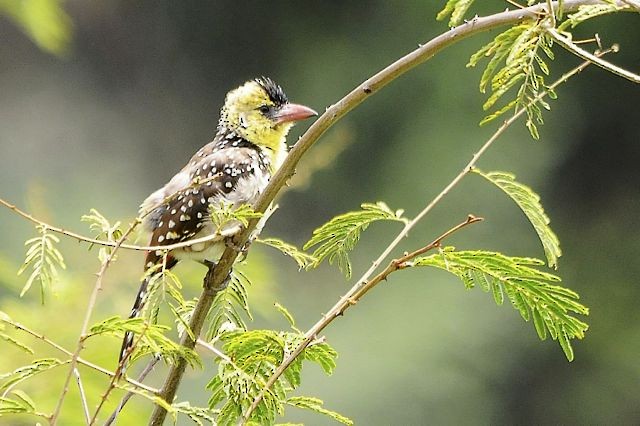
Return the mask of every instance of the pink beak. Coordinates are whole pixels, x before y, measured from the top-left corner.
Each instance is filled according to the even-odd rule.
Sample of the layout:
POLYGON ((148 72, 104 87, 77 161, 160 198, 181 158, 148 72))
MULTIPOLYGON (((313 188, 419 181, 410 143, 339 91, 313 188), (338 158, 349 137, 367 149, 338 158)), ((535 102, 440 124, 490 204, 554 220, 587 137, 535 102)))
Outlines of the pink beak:
POLYGON ((276 124, 299 121, 319 114, 316 111, 310 108, 303 105, 297 104, 289 103, 282 106, 275 116, 276 124))

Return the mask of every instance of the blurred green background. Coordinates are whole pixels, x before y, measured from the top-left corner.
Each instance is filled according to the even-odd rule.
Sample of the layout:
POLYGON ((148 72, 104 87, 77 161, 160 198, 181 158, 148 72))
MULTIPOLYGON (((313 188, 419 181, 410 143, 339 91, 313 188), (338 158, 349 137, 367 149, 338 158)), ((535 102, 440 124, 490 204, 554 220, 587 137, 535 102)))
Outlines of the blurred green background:
MULTIPOLYGON (((434 17, 445 1, 364 2, 102 1, 0 1, 0 196, 51 223, 89 234, 79 217, 93 207, 114 220, 131 221, 145 196, 166 182, 214 134, 218 111, 228 90, 255 76, 266 75, 281 83, 291 99, 321 111, 373 73, 448 28, 434 17)), ((640 215, 640 172, 639 87, 592 66, 558 91, 538 142, 531 141, 522 123, 509 130, 478 164, 485 170, 509 170, 539 192, 564 249, 558 273, 591 309, 587 339, 575 343, 576 360, 569 364, 555 341, 540 342, 533 327, 509 306, 496 307, 491 296, 477 289, 466 291, 454 277, 439 271, 417 270, 396 274, 326 330, 326 337, 340 354, 334 377, 326 378, 316 366, 307 367, 299 394, 316 396, 362 425, 477 424, 640 424, 640 270, 637 219, 640 215)), ((496 127, 478 127, 483 99, 477 88, 481 70, 464 68, 468 58, 496 32, 461 42, 389 85, 342 120, 309 152, 264 234, 303 244, 315 228, 337 214, 357 208, 361 202, 382 200, 412 216, 449 182, 496 127)), ((25 277, 15 277, 24 255, 23 242, 36 234, 31 225, 5 209, 0 212, 0 310, 72 349, 98 268, 96 255, 72 240, 60 244, 69 266, 54 296, 41 307, 37 290, 18 298, 25 277)), ((397 251, 415 249, 471 213, 487 218, 448 241, 461 249, 487 248, 513 255, 544 256, 535 234, 515 205, 477 176, 469 176, 432 212, 397 251)), ((302 330, 311 326, 350 286, 333 267, 298 273, 294 263, 267 248, 254 246, 249 257, 256 327, 287 328, 272 306, 275 300, 290 308, 302 330)), ((109 272, 93 321, 128 313, 141 271, 141 254, 126 252, 109 272)), ((637 13, 604 18, 578 28, 577 34, 586 38, 598 32, 605 45, 620 43, 621 52, 610 59, 636 72, 640 69, 640 27, 637 13)), ((397 224, 371 226, 353 255, 355 276, 363 272, 399 229, 397 224)), ((62 371, 48 373, 21 387, 37 400, 42 411, 52 410, 61 388, 62 371)), ((120 343, 113 337, 87 342, 85 357, 113 369, 120 343)), ((188 373, 178 399, 205 405, 204 376, 200 371, 188 373)), ((190 296, 198 295, 203 267, 187 264, 177 268, 190 296)), ((145 424, 151 405, 135 398, 119 424, 145 424)), ((82 370, 93 406, 107 383, 104 376, 82 370)), ((1 373, 24 364, 24 355, 12 347, 0 350, 1 373)), ((76 389, 72 387, 62 425, 82 424, 76 389)), ((552 71, 557 76, 580 62, 558 48, 552 71)), ((290 408, 285 419, 315 425, 329 420, 290 408)), ((480 1, 478 13, 504 10, 506 1, 480 1)), ((37 356, 61 356, 25 337, 38 351, 37 356)), ((33 424, 33 418, 11 419, 0 424, 33 424)), ((288 140, 293 143, 309 124, 297 126, 288 140)), ((159 385, 163 370, 149 382, 159 385)))

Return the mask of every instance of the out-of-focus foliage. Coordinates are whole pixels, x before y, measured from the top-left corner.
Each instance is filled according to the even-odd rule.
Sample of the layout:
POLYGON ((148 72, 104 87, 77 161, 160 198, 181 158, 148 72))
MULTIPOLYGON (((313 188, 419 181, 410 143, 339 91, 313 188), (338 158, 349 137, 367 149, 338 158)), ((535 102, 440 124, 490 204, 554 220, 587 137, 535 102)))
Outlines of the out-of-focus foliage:
POLYGON ((41 49, 60 56, 67 53, 72 38, 72 21, 62 7, 62 0, 0 0, 0 15, 5 15, 22 28, 25 32, 41 49))

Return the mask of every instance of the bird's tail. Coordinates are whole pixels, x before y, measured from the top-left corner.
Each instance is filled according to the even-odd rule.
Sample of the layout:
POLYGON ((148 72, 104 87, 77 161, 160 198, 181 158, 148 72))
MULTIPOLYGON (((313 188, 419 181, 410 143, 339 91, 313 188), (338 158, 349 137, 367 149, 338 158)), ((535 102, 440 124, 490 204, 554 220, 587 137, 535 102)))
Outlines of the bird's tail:
MULTIPOLYGON (((147 274, 142 281, 128 319, 138 318, 147 301, 148 289, 152 275, 147 274)), ((119 356, 119 364, 123 363, 123 360, 129 356, 134 343, 134 333, 130 331, 127 331, 124 336, 119 356)), ((164 268, 167 271, 177 264, 177 260, 171 256, 167 256, 164 268)), ((149 260, 152 255, 147 255, 147 265, 151 264, 149 260)), ((162 257, 158 260, 162 261, 162 257)))

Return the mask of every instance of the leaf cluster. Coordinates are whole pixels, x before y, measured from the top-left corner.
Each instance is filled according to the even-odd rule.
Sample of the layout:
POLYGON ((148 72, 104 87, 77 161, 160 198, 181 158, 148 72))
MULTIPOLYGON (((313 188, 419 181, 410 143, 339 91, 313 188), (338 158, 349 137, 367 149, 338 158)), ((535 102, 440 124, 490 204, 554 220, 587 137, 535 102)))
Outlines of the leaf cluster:
POLYGON ((549 75, 548 59, 553 60, 552 39, 545 33, 544 26, 545 20, 539 21, 527 21, 510 28, 498 35, 490 42, 479 50, 470 58, 467 67, 475 67, 483 58, 490 58, 480 80, 480 90, 483 94, 490 88, 491 94, 482 106, 484 110, 492 110, 506 93, 517 87, 516 97, 487 116, 481 121, 481 125, 489 122, 501 116, 508 111, 525 109, 527 116, 525 123, 532 137, 537 140, 539 136, 537 125, 543 124, 542 112, 541 107, 549 111, 550 105, 540 96, 545 93, 554 100, 557 96, 545 82, 545 76, 549 75))
POLYGON ((561 280, 558 276, 541 271, 536 268, 545 263, 541 260, 521 257, 509 257, 497 252, 481 251, 456 251, 451 247, 447 247, 439 253, 417 259, 414 266, 431 266, 449 271, 461 279, 467 288, 480 287, 486 292, 492 292, 496 303, 501 306, 506 294, 514 308, 518 310, 525 322, 532 319, 540 340, 546 339, 547 333, 560 344, 568 360, 572 361, 574 357, 570 340, 576 338, 581 339, 589 326, 572 314, 588 315, 588 309, 578 301, 578 294, 569 289, 556 285, 561 280))
MULTIPOLYGON (((266 383, 286 357, 296 349, 304 339, 304 335, 296 330, 291 332, 268 330, 260 330, 224 332, 219 338, 223 343, 223 349, 229 358, 220 360, 218 374, 206 387, 212 391, 208 406, 212 409, 221 408, 217 421, 219 425, 232 425, 241 417, 264 387, 266 383)), ((301 397, 290 397, 289 393, 300 385, 303 360, 312 361, 320 366, 326 374, 331 374, 336 366, 335 361, 337 354, 326 342, 318 341, 304 349, 302 353, 284 372, 265 394, 262 400, 249 419, 257 424, 273 424, 277 415, 282 415, 286 405, 309 409, 327 415, 344 424, 353 424, 349 419, 322 407, 322 401, 315 398, 301 397)), ((292 318, 288 312, 286 318, 292 318)), ((281 313, 284 308, 280 307, 281 313)))

